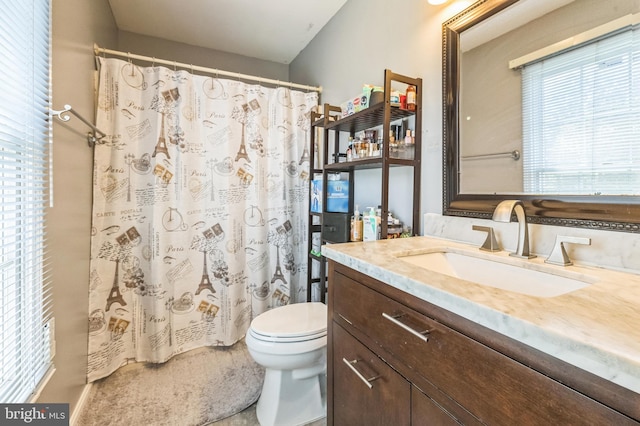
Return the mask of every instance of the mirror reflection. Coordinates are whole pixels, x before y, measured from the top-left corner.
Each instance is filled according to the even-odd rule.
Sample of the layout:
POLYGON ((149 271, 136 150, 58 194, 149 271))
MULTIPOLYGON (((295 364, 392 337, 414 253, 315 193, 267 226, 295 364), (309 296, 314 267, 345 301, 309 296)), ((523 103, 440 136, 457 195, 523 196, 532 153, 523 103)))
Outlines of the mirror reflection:
POLYGON ((640 195, 640 2, 633 0, 521 0, 495 14, 459 32, 459 73, 458 112, 458 194, 547 194, 593 196, 611 195, 620 196, 640 195))

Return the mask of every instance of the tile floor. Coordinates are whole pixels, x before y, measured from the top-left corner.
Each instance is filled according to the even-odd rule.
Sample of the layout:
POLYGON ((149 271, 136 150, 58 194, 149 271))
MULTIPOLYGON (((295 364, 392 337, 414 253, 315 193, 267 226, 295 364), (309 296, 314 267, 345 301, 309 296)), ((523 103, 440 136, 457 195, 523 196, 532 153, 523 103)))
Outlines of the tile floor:
MULTIPOLYGON (((208 424, 211 426, 259 426, 259 424, 256 415, 256 404, 254 404, 249 407, 243 411, 235 415, 219 421, 208 424)), ((309 424, 306 426, 326 426, 326 419, 323 419, 316 421, 309 424)))

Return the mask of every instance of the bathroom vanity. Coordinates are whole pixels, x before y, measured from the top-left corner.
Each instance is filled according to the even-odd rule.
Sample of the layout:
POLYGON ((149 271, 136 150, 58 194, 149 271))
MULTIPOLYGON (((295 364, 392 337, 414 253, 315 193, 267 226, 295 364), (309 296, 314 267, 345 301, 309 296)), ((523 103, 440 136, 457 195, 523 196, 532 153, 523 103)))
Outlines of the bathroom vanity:
POLYGON ((323 246, 323 254, 329 259, 328 328, 328 404, 327 423, 338 425, 361 424, 594 424, 640 424, 640 311, 640 276, 597 268, 548 266, 543 264, 543 259, 513 260, 503 253, 479 253, 476 247, 430 237, 323 246), (513 266, 538 273, 547 273, 584 281, 584 287, 572 288, 561 294, 524 294, 462 279, 407 260, 415 256, 446 252, 513 266))

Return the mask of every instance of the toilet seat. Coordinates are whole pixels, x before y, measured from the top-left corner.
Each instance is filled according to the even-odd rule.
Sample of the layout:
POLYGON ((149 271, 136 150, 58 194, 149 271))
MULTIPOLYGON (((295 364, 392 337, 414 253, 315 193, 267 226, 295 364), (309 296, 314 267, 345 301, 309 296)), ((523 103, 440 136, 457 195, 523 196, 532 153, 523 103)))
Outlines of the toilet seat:
POLYGON ((325 337, 327 333, 327 308, 323 303, 317 302, 308 302, 282 306, 263 313, 252 320, 249 330, 249 333, 256 339, 267 342, 279 343, 291 343, 300 342, 318 339, 325 337))
POLYGON ((249 333, 255 338, 259 340, 267 342, 280 343, 291 343, 302 342, 321 338, 326 336, 327 334, 326 330, 322 332, 310 334, 306 336, 282 337, 262 334, 251 329, 249 329, 249 333))

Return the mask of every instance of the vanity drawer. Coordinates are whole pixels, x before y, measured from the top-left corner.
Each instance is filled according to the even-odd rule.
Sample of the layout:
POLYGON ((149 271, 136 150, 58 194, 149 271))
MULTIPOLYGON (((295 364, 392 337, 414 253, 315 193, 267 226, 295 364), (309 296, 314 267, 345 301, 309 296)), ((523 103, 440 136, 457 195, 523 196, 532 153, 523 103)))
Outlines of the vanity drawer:
MULTIPOLYGON (((520 422, 537 424, 638 424, 627 417, 599 403, 428 317, 340 273, 334 273, 331 285, 334 320, 348 329, 352 327, 364 334, 406 366, 413 374, 417 374, 466 408, 471 413, 483 422, 490 424, 513 424, 520 422), (589 413, 588 418, 583 417, 586 409, 589 413)), ((408 377, 411 382, 416 378, 408 377)))
POLYGON ((344 425, 392 425, 397 426, 410 425, 411 393, 411 387, 410 383, 355 338, 339 326, 334 326, 333 331, 334 346, 333 357, 334 392, 333 409, 334 422, 335 426, 344 425))

